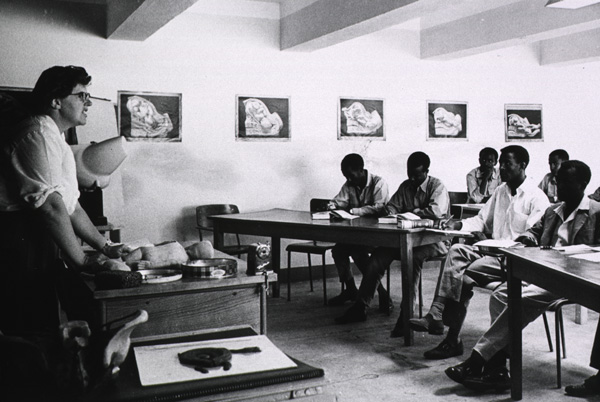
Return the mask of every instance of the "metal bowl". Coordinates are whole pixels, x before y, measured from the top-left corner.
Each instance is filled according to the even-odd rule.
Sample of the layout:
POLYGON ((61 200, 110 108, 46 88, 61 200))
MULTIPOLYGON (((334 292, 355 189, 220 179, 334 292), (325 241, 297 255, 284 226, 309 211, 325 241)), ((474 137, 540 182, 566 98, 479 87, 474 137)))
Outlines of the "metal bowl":
POLYGON ((237 273, 237 261, 233 259, 223 258, 214 258, 210 259, 203 259, 193 260, 183 264, 181 266, 183 277, 188 278, 205 278, 214 279, 235 276, 237 273))

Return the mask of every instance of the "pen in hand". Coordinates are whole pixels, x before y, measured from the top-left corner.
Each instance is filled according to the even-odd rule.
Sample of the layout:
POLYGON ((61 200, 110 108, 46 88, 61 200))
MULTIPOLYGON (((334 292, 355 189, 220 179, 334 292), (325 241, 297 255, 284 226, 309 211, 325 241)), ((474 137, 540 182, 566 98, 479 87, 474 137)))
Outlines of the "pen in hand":
POLYGON ((446 219, 444 219, 440 220, 440 229, 445 230, 448 228, 448 225, 447 225, 450 220, 455 216, 451 215, 446 219))

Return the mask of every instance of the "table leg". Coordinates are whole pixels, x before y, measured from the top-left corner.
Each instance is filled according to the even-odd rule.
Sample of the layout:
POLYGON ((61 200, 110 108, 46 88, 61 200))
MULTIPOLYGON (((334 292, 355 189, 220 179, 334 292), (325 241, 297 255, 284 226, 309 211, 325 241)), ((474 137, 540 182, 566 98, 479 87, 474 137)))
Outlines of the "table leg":
POLYGON ((507 267, 508 304, 510 344, 511 357, 510 360, 510 372, 512 381, 511 392, 511 396, 513 400, 522 400, 522 338, 521 289, 522 283, 520 279, 512 276, 512 266, 514 263, 509 257, 507 267))
POLYGON ((266 297, 268 286, 268 276, 265 276, 265 283, 260 285, 260 335, 267 335, 267 306, 266 297))
POLYGON ((413 255, 412 238, 410 234, 402 233, 400 237, 401 265, 402 281, 402 302, 403 304, 401 309, 403 316, 402 318, 404 323, 404 338, 406 346, 411 346, 413 343, 413 332, 410 328, 409 320, 413 317, 413 288, 413 255))
POLYGON ((280 288, 279 284, 280 270, 281 248, 281 237, 271 237, 271 254, 272 260, 271 262, 273 271, 278 275, 278 280, 273 283, 273 297, 280 297, 280 288))
POLYGON ((213 230, 213 238, 214 248, 218 250, 221 250, 224 245, 224 234, 219 227, 218 223, 214 221, 213 230))

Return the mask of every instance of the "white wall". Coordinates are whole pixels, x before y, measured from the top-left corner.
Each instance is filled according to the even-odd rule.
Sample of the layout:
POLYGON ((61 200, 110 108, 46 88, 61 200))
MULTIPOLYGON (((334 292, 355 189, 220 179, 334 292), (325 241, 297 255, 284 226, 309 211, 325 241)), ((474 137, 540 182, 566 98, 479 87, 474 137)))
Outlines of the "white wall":
POLYGON ((366 159, 368 168, 386 178, 392 191, 406 178, 405 165, 407 156, 418 149, 427 152, 432 159, 431 174, 442 179, 450 191, 464 191, 466 172, 477 165, 478 152, 483 146, 504 147, 503 117, 505 103, 542 103, 545 141, 525 144, 531 155, 529 174, 538 180, 547 172, 547 153, 562 146, 574 157, 587 162, 595 173, 588 192, 600 186, 600 163, 597 157, 598 136, 594 122, 599 109, 600 63, 558 68, 538 66, 536 48, 514 48, 450 62, 422 61, 417 58, 418 38, 414 32, 389 30, 309 54, 278 51, 278 24, 273 21, 192 14, 179 16, 144 42, 110 41, 81 30, 75 22, 68 23, 47 10, 27 10, 18 1, 0 3, 0 48, 2 52, 0 86, 33 86, 41 71, 52 65, 82 64, 93 77, 92 94, 116 101, 118 90, 177 92, 183 93, 182 143, 128 143, 129 156, 121 168, 125 204, 122 223, 124 240, 146 238, 154 242, 172 239, 187 241, 196 239, 194 207, 203 203, 237 203, 244 212, 275 207, 307 209, 310 198, 334 196, 343 182, 339 167, 340 159, 349 152, 360 152, 366 159), (291 142, 235 142, 235 95, 291 97, 291 142), (384 98, 386 141, 337 141, 337 103, 340 96, 384 98), (426 100, 468 101, 468 142, 426 142, 426 100))

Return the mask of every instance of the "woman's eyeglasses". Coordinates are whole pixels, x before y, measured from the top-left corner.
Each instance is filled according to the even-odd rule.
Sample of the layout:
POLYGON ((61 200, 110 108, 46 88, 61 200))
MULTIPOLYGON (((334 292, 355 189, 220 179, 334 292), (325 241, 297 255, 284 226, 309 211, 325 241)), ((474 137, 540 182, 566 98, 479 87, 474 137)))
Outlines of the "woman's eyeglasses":
POLYGON ((90 97, 90 93, 83 91, 80 92, 71 94, 69 95, 74 95, 79 97, 81 101, 85 103, 89 101, 90 97))

